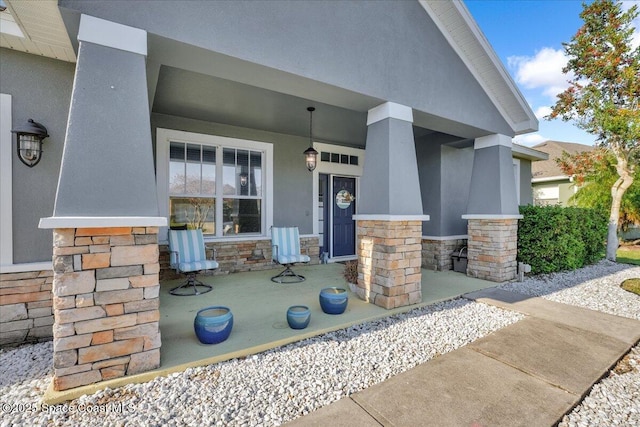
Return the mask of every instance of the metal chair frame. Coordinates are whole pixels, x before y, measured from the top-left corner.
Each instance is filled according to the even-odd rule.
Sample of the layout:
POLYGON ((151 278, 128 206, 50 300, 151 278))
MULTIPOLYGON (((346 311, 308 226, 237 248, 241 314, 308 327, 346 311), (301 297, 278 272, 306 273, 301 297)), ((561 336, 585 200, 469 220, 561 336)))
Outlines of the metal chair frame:
MULTIPOLYGON (((175 262, 171 265, 177 272, 186 276, 186 281, 180 285, 171 289, 169 293, 176 296, 189 296, 200 295, 209 292, 213 289, 212 285, 205 284, 196 278, 197 274, 204 270, 188 271, 184 271, 180 269, 180 251, 170 250, 170 256, 174 254, 175 256, 175 262), (192 288, 192 292, 182 292, 179 290, 192 288), (204 289, 200 291, 199 287, 204 289)), ((216 261, 216 255, 217 251, 213 247, 213 260, 206 259, 206 246, 205 248, 201 248, 205 255, 205 259, 200 261, 216 261)), ((181 230, 171 230, 174 231, 183 231, 181 230)), ((208 269, 205 272, 213 269, 208 269)))
MULTIPOLYGON (((273 243, 273 228, 295 228, 297 231, 297 227, 272 227, 272 261, 284 266, 285 268, 282 272, 277 275, 272 277, 271 280, 276 283, 295 283, 305 281, 305 277, 294 272, 291 268, 295 263, 307 263, 310 261, 296 261, 288 263, 281 263, 279 260, 279 245, 273 243)), ((303 255, 301 250, 299 254, 286 254, 296 256, 303 255)), ((298 244, 301 249, 300 240, 298 234, 298 244)), ((309 258, 307 249, 306 257, 309 258)))

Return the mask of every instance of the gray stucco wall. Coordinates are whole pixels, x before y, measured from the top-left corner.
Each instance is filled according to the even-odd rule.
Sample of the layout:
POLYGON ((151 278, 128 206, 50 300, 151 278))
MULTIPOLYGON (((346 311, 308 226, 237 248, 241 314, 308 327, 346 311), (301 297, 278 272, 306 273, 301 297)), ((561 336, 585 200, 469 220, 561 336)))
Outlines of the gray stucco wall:
POLYGON ((443 197, 442 216, 441 235, 445 236, 456 235, 463 235, 467 234, 467 221, 460 217, 465 213, 469 196, 470 187, 474 154, 473 148, 457 149, 450 147, 442 146, 442 191, 443 197))
MULTIPOLYGON (((61 0, 62 7, 138 28, 171 39, 300 76, 382 100, 391 100, 437 117, 466 124, 489 133, 498 133, 513 136, 513 132, 460 59, 451 48, 432 20, 417 1, 336 2, 332 1, 280 1, 186 2, 177 7, 168 7, 165 1, 128 2, 126 8, 112 2, 61 0)), ((431 127, 437 130, 438 122, 434 117, 431 127)))
POLYGON ((441 179, 440 144, 435 143, 431 143, 427 140, 421 139, 416 139, 416 153, 423 208, 423 212, 430 217, 429 221, 423 222, 423 235, 440 235, 442 217, 441 212, 442 207, 441 198, 442 191, 441 184, 441 179))
POLYGON ((311 210, 313 200, 311 191, 313 175, 306 169, 302 153, 309 145, 308 139, 287 135, 196 120, 154 113, 151 116, 152 134, 155 147, 156 130, 158 127, 191 132, 266 142, 274 144, 274 226, 297 225, 300 229, 300 234, 311 234, 313 230, 311 210))
MULTIPOLYGON (((53 211, 57 182, 62 154, 74 73, 74 64, 0 48, 0 92, 12 95, 12 128, 22 124, 30 118, 45 125, 50 136, 44 140, 42 159, 35 167, 30 168, 21 163, 12 146, 13 190, 13 224, 14 248, 13 253, 14 263, 38 262, 51 260, 52 237, 51 230, 39 230, 38 225, 40 218, 50 216, 53 211)), ((16 144, 14 135, 12 144, 16 144)))
POLYGON ((467 234, 467 221, 460 217, 465 214, 468 200, 474 152, 473 148, 458 149, 444 145, 428 136, 416 141, 416 149, 418 160, 423 209, 426 214, 430 215, 430 221, 423 223, 423 235, 430 236, 442 236, 463 235, 467 234))

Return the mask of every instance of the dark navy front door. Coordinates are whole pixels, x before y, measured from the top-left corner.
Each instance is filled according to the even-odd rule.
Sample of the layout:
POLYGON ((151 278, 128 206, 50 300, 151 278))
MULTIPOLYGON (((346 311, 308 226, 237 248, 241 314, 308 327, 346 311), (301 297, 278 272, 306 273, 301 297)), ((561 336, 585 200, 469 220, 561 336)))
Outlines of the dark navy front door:
POLYGON ((333 222, 333 257, 355 255, 355 242, 356 238, 355 231, 355 222, 352 217, 355 212, 355 200, 356 182, 355 178, 339 177, 333 177, 333 196, 332 200, 333 222))

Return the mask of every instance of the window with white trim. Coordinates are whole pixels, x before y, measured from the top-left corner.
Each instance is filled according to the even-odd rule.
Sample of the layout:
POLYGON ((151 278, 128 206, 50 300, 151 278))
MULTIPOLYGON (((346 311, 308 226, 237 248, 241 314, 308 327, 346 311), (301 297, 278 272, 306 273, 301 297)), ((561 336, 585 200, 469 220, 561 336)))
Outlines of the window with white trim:
POLYGON ((520 159, 514 158, 513 159, 513 164, 514 176, 516 188, 516 197, 518 205, 520 205, 520 159))
POLYGON ((201 228, 207 237, 224 237, 266 235, 271 221, 271 185, 265 185, 271 182, 273 157, 271 144, 230 138, 158 129, 158 194, 162 213, 168 216, 170 226, 175 228, 184 227, 191 229, 201 228), (168 200, 168 206, 163 206, 162 200, 168 200))

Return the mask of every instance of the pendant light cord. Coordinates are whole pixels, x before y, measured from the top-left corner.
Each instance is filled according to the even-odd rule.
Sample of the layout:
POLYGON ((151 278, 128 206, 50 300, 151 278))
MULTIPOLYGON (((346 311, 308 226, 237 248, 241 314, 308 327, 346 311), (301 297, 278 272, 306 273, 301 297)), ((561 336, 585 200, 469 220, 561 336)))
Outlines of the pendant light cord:
POLYGON ((310 144, 312 144, 312 120, 313 110, 310 110, 310 125, 309 130, 310 140, 310 144))

